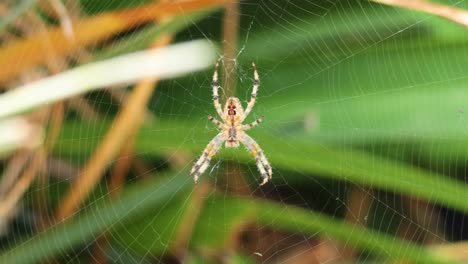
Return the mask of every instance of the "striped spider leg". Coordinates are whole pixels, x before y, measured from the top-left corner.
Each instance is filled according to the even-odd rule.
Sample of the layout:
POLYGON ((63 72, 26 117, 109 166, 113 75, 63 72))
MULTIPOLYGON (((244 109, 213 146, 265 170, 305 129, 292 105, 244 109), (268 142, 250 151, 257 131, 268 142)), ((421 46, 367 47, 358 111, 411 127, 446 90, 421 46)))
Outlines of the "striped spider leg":
POLYGON ((252 62, 252 66, 254 70, 254 83, 252 91, 251 98, 244 113, 241 117, 241 121, 242 123, 251 111, 256 101, 256 99, 258 88, 260 84, 259 76, 257 71, 256 66, 254 62, 252 62))
POLYGON ((213 138, 203 152, 202 155, 191 169, 190 175, 194 175, 194 181, 197 182, 200 175, 207 169, 212 158, 221 147, 224 141, 227 148, 237 148, 241 142, 255 158, 258 168, 263 179, 261 185, 265 184, 272 176, 272 169, 265 156, 257 143, 249 136, 244 132, 260 124, 264 118, 263 116, 251 123, 246 125, 241 124, 251 111, 255 103, 257 92, 259 85, 259 77, 254 63, 252 63, 254 71, 254 84, 250 100, 244 113, 244 111, 239 99, 235 97, 229 97, 226 102, 223 109, 219 102, 219 95, 218 70, 220 59, 216 64, 212 82, 213 96, 213 100, 214 106, 218 114, 222 119, 222 123, 209 114, 208 119, 221 130, 218 135, 213 138))
POLYGON ((212 139, 203 152, 200 158, 199 159, 192 168, 190 172, 190 176, 194 174, 194 180, 196 184, 198 181, 199 176, 207 169, 212 158, 221 147, 223 143, 225 140, 225 135, 222 131, 219 134, 212 139))
POLYGON ((264 155, 262 150, 259 146, 255 140, 245 133, 243 133, 239 140, 241 141, 241 142, 253 156, 255 158, 256 164, 263 179, 262 183, 259 185, 261 186, 265 184, 272 176, 272 170, 271 166, 264 155))

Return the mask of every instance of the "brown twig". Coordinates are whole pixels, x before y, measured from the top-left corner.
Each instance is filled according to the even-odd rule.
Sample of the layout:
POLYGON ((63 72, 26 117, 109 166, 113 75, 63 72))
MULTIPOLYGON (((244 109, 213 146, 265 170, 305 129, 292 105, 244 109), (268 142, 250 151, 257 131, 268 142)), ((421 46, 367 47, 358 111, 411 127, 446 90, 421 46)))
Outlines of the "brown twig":
POLYGON ((441 243, 445 241, 445 235, 439 223, 444 222, 439 218, 440 212, 436 207, 427 201, 407 196, 402 196, 402 200, 405 204, 406 210, 410 216, 410 219, 415 222, 413 225, 409 225, 409 228, 413 227, 416 229, 414 232, 419 234, 421 242, 427 245, 433 244, 437 244, 441 243))
POLYGON ((45 63, 48 59, 48 54, 41 52, 42 45, 45 39, 53 39, 50 48, 55 51, 56 56, 61 57, 67 56, 87 46, 93 45, 106 40, 116 34, 146 23, 164 18, 168 16, 173 16, 216 6, 231 0, 198 0, 196 1, 186 1, 163 3, 152 3, 134 8, 120 11, 109 12, 78 21, 74 25, 75 39, 71 43, 64 34, 61 27, 48 28, 46 32, 42 32, 24 39, 14 41, 0 49, 0 60, 3 65, 9 65, 9 67, 0 67, 0 84, 14 79, 23 72, 37 65, 45 63), (19 56, 23 59, 18 60, 19 56))
POLYGON ((237 79, 236 72, 236 65, 237 41, 238 37, 239 17, 239 5, 238 1, 234 1, 225 4, 225 11, 223 21, 223 35, 224 65, 224 80, 225 94, 228 96, 235 96, 237 79))
MULTIPOLYGON (((367 217, 370 211, 373 201, 372 190, 363 186, 353 185, 348 192, 346 212, 345 217, 345 221, 351 224, 363 226, 365 227, 367 224, 367 217)), ((341 245, 341 250, 342 259, 349 261, 354 260, 357 254, 354 248, 346 245, 341 245)))
MULTIPOLYGON (((124 105, 126 102, 128 97, 128 93, 125 90, 121 89, 109 88, 111 89, 106 89, 106 90, 114 100, 116 100, 120 105, 124 105)), ((154 121, 154 116, 150 110, 146 109, 144 115, 145 122, 146 121, 154 121)))
POLYGON ((36 152, 32 161, 32 162, 9 192, 7 196, 1 201, 0 206, 0 219, 4 220, 9 216, 24 193, 29 187, 37 174, 41 169, 45 163, 46 158, 46 154, 41 146, 36 152))
POLYGON ((63 102, 58 102, 52 106, 52 109, 50 117, 50 123, 48 132, 45 144, 46 151, 48 152, 52 151, 53 147, 55 144, 60 133, 63 124, 65 108, 63 102))
POLYGON ((196 223, 196 220, 201 212, 205 201, 208 196, 209 192, 213 190, 213 186, 207 181, 202 181, 195 189, 190 198, 189 203, 182 219, 180 222, 180 227, 177 232, 177 234, 171 245, 171 250, 175 256, 177 256, 180 261, 184 262, 183 260, 187 246, 196 223))
POLYGON ((78 113, 80 117, 87 121, 97 121, 99 118, 99 114, 86 99, 85 100, 83 96, 77 96, 67 100, 67 103, 70 108, 78 113))
MULTIPOLYGON (((50 117, 49 126, 47 137, 45 141, 43 146, 44 150, 45 159, 47 159, 48 154, 52 151, 60 133, 63 124, 65 109, 64 102, 58 102, 52 106, 50 117)), ((46 186, 48 182, 48 175, 42 173, 38 173, 40 174, 37 181, 38 186, 38 190, 35 198, 37 209, 38 216, 37 223, 37 230, 44 230, 49 224, 49 214, 47 202, 48 199, 46 190, 47 190, 46 186)), ((47 167, 47 163, 42 166, 47 167)))
POLYGON ((39 0, 39 5, 43 11, 44 11, 50 16, 58 18, 63 31, 64 35, 68 37, 69 41, 73 41, 74 38, 73 25, 71 17, 68 12, 63 2, 59 0, 39 0))
MULTIPOLYGON (((48 134, 46 139, 47 145, 39 146, 32 154, 31 162, 22 174, 21 176, 18 176, 21 170, 10 170, 15 173, 6 176, 2 182, 3 189, 6 185, 7 191, 3 190, 2 198, 0 209, 0 218, 3 219, 7 218, 12 212, 17 203, 21 198, 24 193, 29 187, 37 176, 45 167, 48 153, 52 147, 59 133, 63 117, 63 105, 59 104, 51 107, 45 107, 34 112, 30 117, 31 121, 37 125, 38 129, 37 134, 47 123, 51 112, 55 122, 52 123, 50 131, 48 134)), ((21 22, 25 23, 36 22, 39 24, 40 30, 44 31, 45 26, 35 13, 29 11, 27 15, 21 22)), ((36 77, 37 73, 25 73, 24 76, 28 79, 36 77)), ((26 30, 22 33, 31 34, 31 31, 26 30)), ((48 41, 42 44, 47 48, 48 41)), ((18 153, 23 153, 23 151, 19 149, 18 153)), ((16 165, 16 161, 11 165, 16 165)))
POLYGON ((129 139, 124 146, 114 167, 112 171, 108 189, 111 197, 115 199, 119 196, 122 187, 125 181, 125 179, 128 174, 133 159, 134 153, 134 145, 136 137, 137 129, 135 129, 129 139))
POLYGON ((463 27, 468 27, 468 11, 454 7, 420 0, 371 0, 371 1, 388 5, 402 7, 408 9, 424 12, 438 16, 456 23, 465 26, 463 27))
POLYGON ((31 156, 31 150, 23 150, 21 149, 15 153, 9 161, 8 164, 3 172, 2 179, 0 183, 0 197, 5 196, 12 187, 17 178, 23 169, 26 165, 31 156))
POLYGON ((435 245, 429 247, 432 253, 433 252, 435 253, 434 254, 439 256, 446 257, 449 259, 455 261, 452 263, 467 263, 468 261, 468 242, 464 241, 460 242, 454 243, 450 243, 435 245))
MULTIPOLYGON (((129 134, 127 142, 123 146, 116 164, 112 171, 108 187, 111 198, 115 199, 119 196, 122 187, 128 174, 132 161, 134 144, 136 135, 139 129, 139 124, 136 124, 133 129, 129 134)), ((97 264, 102 264, 107 263, 107 259, 106 250, 108 242, 108 236, 106 232, 103 232, 98 238, 93 248, 93 262, 97 264)), ((173 36, 163 36, 161 39, 157 40, 153 46, 156 48, 168 44, 171 40, 173 36)), ((141 106, 140 111, 142 115, 147 112, 146 103, 141 106)), ((130 101, 132 94, 130 94, 127 98, 129 104, 137 102, 134 101, 130 101)), ((148 101, 152 93, 148 93, 144 99, 148 101)), ((152 81, 155 88, 157 81, 153 79, 148 80, 152 81)))
MULTIPOLYGON (((142 120, 145 107, 154 89, 156 79, 147 79, 142 81, 137 85, 129 96, 127 104, 123 107, 113 123, 111 128, 95 151, 86 165, 82 169, 78 178, 73 182, 70 190, 57 208, 56 215, 57 220, 61 220, 73 214, 79 207, 82 201, 86 198, 88 194, 100 180, 109 162, 115 157, 134 129, 140 125, 142 120)), ((158 44, 165 45, 170 42, 170 38, 162 38, 158 44)))

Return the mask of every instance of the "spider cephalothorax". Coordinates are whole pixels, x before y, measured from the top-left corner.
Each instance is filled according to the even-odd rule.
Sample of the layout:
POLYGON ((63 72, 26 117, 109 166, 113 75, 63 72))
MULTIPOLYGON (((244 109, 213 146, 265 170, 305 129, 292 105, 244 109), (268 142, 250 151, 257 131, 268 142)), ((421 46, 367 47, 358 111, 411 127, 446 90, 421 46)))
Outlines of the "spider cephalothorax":
POLYGON ((255 158, 257 166, 263 178, 261 185, 265 184, 272 176, 272 170, 270 165, 259 146, 252 138, 244 132, 263 122, 263 117, 247 125, 242 125, 243 122, 254 106, 259 85, 259 77, 254 63, 252 63, 254 70, 254 85, 250 100, 245 111, 244 111, 239 99, 235 97, 229 97, 226 102, 223 110, 220 105, 218 91, 219 87, 218 80, 218 75, 219 59, 216 64, 212 82, 214 106, 218 114, 224 122, 220 122, 210 115, 208 119, 216 125, 221 130, 219 134, 213 138, 204 151, 202 155, 192 168, 190 175, 195 173, 194 178, 196 183, 200 175, 207 169, 212 158, 221 147, 223 142, 225 142, 226 147, 238 147, 240 141, 255 158))

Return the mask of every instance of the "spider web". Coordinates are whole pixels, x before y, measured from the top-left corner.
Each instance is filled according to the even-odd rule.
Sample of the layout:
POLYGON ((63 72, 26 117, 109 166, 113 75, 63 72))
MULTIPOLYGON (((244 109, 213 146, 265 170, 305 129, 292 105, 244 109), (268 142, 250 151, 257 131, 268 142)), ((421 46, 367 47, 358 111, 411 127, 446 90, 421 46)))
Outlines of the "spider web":
MULTIPOLYGON (((265 116, 263 123, 248 132, 259 144, 273 168, 273 180, 260 188, 261 176, 245 148, 220 150, 200 178, 205 182, 180 196, 175 195, 142 218, 116 224, 107 235, 108 245, 102 249, 110 263, 214 263, 238 261, 242 263, 324 263, 372 261, 393 256, 381 252, 369 254, 372 249, 364 250, 355 246, 353 239, 337 239, 324 228, 317 228, 314 234, 299 226, 288 230, 275 227, 278 219, 266 220, 258 215, 255 201, 264 200, 287 206, 292 205, 347 223, 422 245, 464 240, 464 215, 458 211, 420 198, 416 192, 403 194, 392 186, 386 188, 349 176, 349 168, 355 166, 362 170, 362 175, 386 170, 393 164, 444 175, 446 181, 457 179, 460 184, 465 182, 467 120, 465 116, 462 85, 466 80, 465 49, 459 47, 464 39, 459 28, 436 17, 362 1, 277 1, 242 1, 240 5, 239 46, 236 58, 223 58, 223 64, 234 59, 236 67, 231 73, 220 67, 220 75, 237 79, 236 94, 226 94, 227 88, 221 83, 220 95, 221 103, 229 96, 239 97, 245 109, 253 84, 253 72, 249 62, 256 61, 261 81, 256 103, 245 123, 249 123, 261 116, 265 116), (179 256, 173 251, 174 241, 181 228, 191 225, 179 256), (320 162, 325 158, 317 155, 332 156, 333 170, 321 169, 320 162), (350 164, 363 154, 367 157, 366 164, 350 164), (199 196, 204 206, 195 207, 192 200, 199 196), (192 208, 193 218, 185 216, 192 208)), ((210 114, 215 116, 211 92, 212 69, 185 77, 161 82, 148 106, 148 116, 138 135, 146 140, 137 143, 130 159, 144 162, 143 168, 130 170, 127 185, 136 184, 170 170, 181 172, 189 170, 210 140, 219 130, 205 118, 210 114), (167 144, 158 143, 159 137, 175 141, 167 144)), ((95 132, 102 127, 102 120, 112 120, 121 104, 104 92, 94 92, 83 99, 98 111, 100 119, 76 125, 77 114, 70 110, 67 117, 73 129, 58 141, 57 145, 74 141, 79 153, 84 153, 104 136, 95 132)), ((19 208, 16 217, 3 241, 5 249, 20 242, 26 234, 33 233, 35 193, 43 191, 58 200, 66 189, 70 179, 47 178, 44 185, 34 185, 19 208)), ((177 41, 205 38, 215 45, 221 44, 223 14, 218 10, 199 22, 194 22, 176 37, 177 41)), ((60 259, 69 262, 98 261, 96 248, 100 249, 97 238, 60 255, 60 259)), ((104 10, 135 6, 136 1, 82 1, 84 12, 98 14, 104 10)), ((88 158, 59 150, 54 162, 64 162, 75 172, 88 158)), ((80 212, 102 199, 113 195, 107 180, 108 174, 80 212)), ((465 1, 450 1, 449 5, 465 7, 465 1)), ((44 174, 53 174, 50 165, 44 174)), ((116 165, 122 157, 111 162, 116 165)), ((126 35, 138 34, 137 30, 126 35)))

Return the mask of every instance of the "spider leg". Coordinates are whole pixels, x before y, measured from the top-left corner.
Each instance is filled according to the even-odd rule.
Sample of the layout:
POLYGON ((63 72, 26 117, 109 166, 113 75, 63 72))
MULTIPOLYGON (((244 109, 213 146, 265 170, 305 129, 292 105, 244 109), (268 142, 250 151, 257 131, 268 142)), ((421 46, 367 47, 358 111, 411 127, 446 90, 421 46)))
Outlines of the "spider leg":
POLYGON ((208 119, 218 127, 218 128, 223 129, 224 129, 223 123, 219 121, 212 116, 210 115, 208 115, 208 119))
POLYGON ((219 102, 219 98, 218 89, 219 91, 218 72, 219 63, 221 59, 220 57, 217 62, 215 66, 215 70, 213 74, 212 84, 213 94, 213 100, 215 108, 218 114, 222 119, 223 117, 223 112, 221 106, 219 102))
POLYGON ((190 176, 194 174, 194 180, 196 184, 198 181, 199 176, 207 169, 211 160, 211 159, 221 147, 223 142, 224 142, 224 134, 225 133, 221 132, 211 140, 203 152, 201 156, 192 168, 190 172, 190 176))
POLYGON ((272 178, 272 169, 263 152, 255 140, 249 136, 245 133, 243 133, 243 134, 240 138, 240 142, 247 148, 254 157, 256 161, 257 166, 263 178, 263 180, 260 186, 264 185, 268 180, 272 178))
POLYGON ((258 125, 263 121, 264 117, 265 116, 263 116, 259 118, 253 122, 247 125, 243 125, 242 128, 245 131, 250 129, 258 125))
POLYGON ((245 110, 241 120, 242 121, 246 118, 251 111, 256 101, 256 99, 258 88, 260 83, 259 76, 257 71, 256 66, 254 62, 252 62, 252 64, 254 71, 254 83, 250 101, 249 102, 246 109, 245 110))

